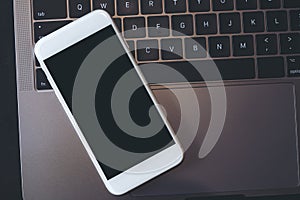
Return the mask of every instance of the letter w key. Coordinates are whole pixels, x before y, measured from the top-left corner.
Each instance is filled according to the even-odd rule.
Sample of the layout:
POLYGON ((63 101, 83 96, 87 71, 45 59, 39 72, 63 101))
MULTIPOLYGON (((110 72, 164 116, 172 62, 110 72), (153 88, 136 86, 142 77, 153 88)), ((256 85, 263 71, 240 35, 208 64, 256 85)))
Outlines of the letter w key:
POLYGON ((112 16, 113 16, 115 12, 114 9, 115 5, 114 4, 114 0, 94 0, 93 3, 93 8, 94 10, 99 9, 105 10, 112 16))

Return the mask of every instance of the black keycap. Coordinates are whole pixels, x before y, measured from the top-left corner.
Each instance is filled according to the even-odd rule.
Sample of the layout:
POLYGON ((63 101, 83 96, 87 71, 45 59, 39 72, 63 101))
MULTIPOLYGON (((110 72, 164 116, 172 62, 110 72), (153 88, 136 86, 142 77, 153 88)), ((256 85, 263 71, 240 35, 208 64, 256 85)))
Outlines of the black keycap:
POLYGON ((236 0, 236 4, 237 10, 252 10, 257 9, 257 0, 236 0))
POLYGON ((267 58, 258 58, 257 60, 258 70, 258 74, 259 78, 279 78, 284 76, 284 61, 283 57, 271 57, 267 58))
POLYGON ((115 7, 114 0, 93 0, 93 8, 94 10, 99 9, 100 9, 107 11, 112 17, 115 13, 115 7))
POLYGON ((286 34, 280 34, 280 41, 281 53, 284 54, 289 54, 300 53, 300 33, 290 33, 286 34))
POLYGON ((266 13, 267 17, 267 30, 272 32, 273 31, 287 31, 288 28, 287 13, 286 11, 270 11, 266 13))
POLYGON ((149 37, 164 37, 169 36, 169 17, 167 16, 157 16, 153 17, 148 17, 148 33, 149 37))
POLYGON ((138 17, 136 18, 125 18, 124 21, 124 31, 125 29, 124 36, 127 38, 139 38, 144 37, 146 36, 145 27, 145 21, 144 17, 138 17))
POLYGON ((262 32, 265 30, 264 20, 264 16, 263 12, 247 12, 249 13, 244 13, 243 16, 244 31, 247 33, 262 32))
POLYGON ((36 42, 43 37, 58 29, 71 22, 72 21, 55 21, 51 22, 40 22, 34 23, 34 30, 35 42, 36 42))
POLYGON ((233 36, 233 55, 236 56, 249 56, 254 55, 254 49, 253 40, 253 36, 249 35, 243 36, 233 36))
POLYGON ((185 54, 186 58, 203 58, 207 56, 206 45, 206 39, 202 37, 195 37, 193 38, 185 38, 184 42, 185 44, 185 54))
POLYGON ((276 9, 281 7, 281 0, 259 0, 260 2, 260 8, 263 9, 276 9))
POLYGON ((140 61, 149 61, 158 60, 159 58, 158 41, 153 39, 151 40, 143 40, 137 41, 137 59, 140 61))
POLYGON ((288 70, 287 70, 289 78, 290 77, 299 77, 300 75, 300 56, 291 56, 287 57, 287 64, 288 70))
POLYGON ((269 34, 271 35, 257 35, 256 37, 257 55, 270 55, 277 54, 278 50, 277 45, 277 35, 273 34, 269 34))
MULTIPOLYGON (((205 72, 206 76, 206 81, 216 81, 220 80, 220 76, 221 74, 221 79, 226 80, 251 79, 255 78, 255 66, 254 59, 243 59, 209 60, 193 61, 187 62, 188 61, 165 62, 158 63, 160 64, 166 65, 171 68, 177 71, 181 74, 190 82, 203 81, 203 77, 201 76, 201 72, 205 72), (215 73, 215 70, 211 70, 216 66, 220 73, 218 74, 215 73)), ((179 77, 170 75, 171 76, 159 76, 155 82, 168 83, 177 82, 179 77)), ((153 63, 153 68, 155 67, 156 63, 153 63)), ((148 68, 152 68, 151 64, 148 68)), ((180 82, 185 80, 179 80, 180 82)))
POLYGON ((35 66, 39 67, 40 65, 40 64, 36 57, 35 58, 35 66))
POLYGON ((78 18, 86 14, 91 11, 91 8, 90 1, 84 0, 69 0, 69 7, 70 17, 73 18, 78 18))
POLYGON ((178 38, 174 39, 161 39, 161 51, 162 59, 164 60, 181 59, 183 54, 182 49, 182 40, 178 38))
POLYGON ((298 0, 284 0, 284 7, 287 8, 300 8, 300 1, 298 0))
POLYGON ((33 0, 33 11, 34 19, 38 20, 41 19, 53 19, 66 18, 67 16, 67 14, 66 1, 58 0, 44 1, 46 0, 33 0))
POLYGON ((227 33, 240 33, 241 31, 241 27, 240 14, 238 13, 224 13, 219 15, 220 27, 220 31, 222 34, 227 33))
POLYGON ((119 30, 121 33, 122 31, 122 23, 120 18, 113 18, 113 20, 115 24, 119 30))
POLYGON ((173 15, 171 21, 172 19, 172 26, 173 34, 174 36, 185 35, 193 35, 193 16, 191 15, 173 15))
POLYGON ((300 29, 300 10, 292 10, 291 12, 290 10, 290 15, 291 29, 294 31, 299 31, 300 29))
POLYGON ((189 5, 189 11, 192 12, 205 12, 210 10, 210 0, 190 0, 188 1, 189 5))
POLYGON ((47 90, 51 89, 50 83, 49 83, 47 78, 43 71, 41 70, 43 69, 37 69, 36 72, 36 89, 39 90, 47 90))
POLYGON ((186 12, 186 0, 165 0, 165 12, 168 13, 177 13, 186 12))
POLYGON ((229 37, 225 36, 221 36, 223 37, 210 37, 209 40, 209 52, 211 57, 226 57, 230 56, 230 41, 229 37))
POLYGON ((138 6, 139 8, 138 1, 136 0, 118 0, 117 3, 117 11, 118 15, 134 15, 138 14, 139 11, 138 6))
POLYGON ((158 14, 162 13, 162 0, 142 0, 141 3, 141 13, 144 14, 158 14))
POLYGON ((128 48, 133 56, 134 58, 135 56, 135 45, 133 40, 128 40, 126 41, 128 48))
MULTIPOLYGON (((255 66, 254 59, 250 58, 252 59, 234 59, 218 60, 214 60, 215 63, 218 68, 223 80, 228 80, 247 79, 251 79, 255 77, 255 66)), ((201 65, 204 66, 204 63, 201 65)))
POLYGON ((216 34, 217 32, 217 18, 215 14, 199 14, 195 16, 196 22, 196 31, 198 35, 216 34))
POLYGON ((234 9, 234 5, 233 0, 212 0, 213 6, 213 10, 216 11, 221 11, 232 10, 234 9))

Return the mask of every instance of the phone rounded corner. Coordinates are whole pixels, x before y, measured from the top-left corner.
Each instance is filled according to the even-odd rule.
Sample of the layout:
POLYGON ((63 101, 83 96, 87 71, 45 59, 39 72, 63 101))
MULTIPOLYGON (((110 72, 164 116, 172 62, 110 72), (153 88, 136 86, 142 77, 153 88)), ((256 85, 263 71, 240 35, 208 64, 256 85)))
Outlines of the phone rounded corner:
POLYGON ((34 52, 34 54, 37 58, 38 60, 40 57, 41 43, 39 40, 34 46, 34 50, 33 48, 34 52))
POLYGON ((108 190, 108 192, 115 196, 121 196, 128 192, 129 190, 128 191, 124 190, 125 191, 117 190, 113 187, 111 185, 108 180, 105 185, 107 190, 108 190))
POLYGON ((46 36, 42 38, 38 41, 37 42, 34 46, 33 50, 34 54, 39 62, 41 63, 44 58, 45 54, 44 48, 46 40, 46 36))
POLYGON ((184 153, 182 149, 178 158, 178 165, 182 163, 184 159, 184 153))
POLYGON ((92 12, 94 15, 98 15, 100 17, 106 16, 104 17, 111 19, 111 17, 108 13, 107 11, 101 9, 97 9, 92 12))
POLYGON ((184 159, 184 151, 181 146, 177 144, 178 148, 178 152, 177 163, 176 161, 177 164, 175 165, 178 165, 182 163, 184 159))

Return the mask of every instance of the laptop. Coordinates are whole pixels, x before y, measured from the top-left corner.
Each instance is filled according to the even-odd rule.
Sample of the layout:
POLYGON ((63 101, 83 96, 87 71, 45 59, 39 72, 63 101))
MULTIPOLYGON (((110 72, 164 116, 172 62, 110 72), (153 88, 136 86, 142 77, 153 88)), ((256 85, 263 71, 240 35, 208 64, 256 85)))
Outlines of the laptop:
POLYGON ((299 182, 299 137, 300 75, 300 1, 291 0, 125 0, 14 0, 15 41, 19 121, 23 193, 24 199, 106 199, 194 199, 211 196, 240 196, 244 197, 300 193, 299 182), (189 135, 191 124, 197 124, 198 128, 195 137, 186 149, 184 161, 181 165, 121 197, 112 196, 106 190, 77 135, 52 90, 33 53, 34 44, 42 37, 95 9, 104 9, 110 14, 121 31, 138 64, 142 66, 144 74, 160 104, 164 106, 169 120, 175 131, 179 130, 179 125, 184 125, 184 132, 189 135), (208 63, 214 63, 221 76, 209 76, 205 79, 195 72, 210 68, 208 63), (163 73, 156 73, 157 63, 180 73, 185 80, 163 73), (183 97, 184 110, 200 110, 200 120, 189 113, 182 114, 180 104, 174 92, 183 97), (221 88, 225 89, 226 103, 216 104, 212 94, 221 88), (225 105, 226 111, 223 125, 217 118, 214 111, 224 110, 225 105), (212 122, 218 124, 222 124, 221 131, 209 129, 212 122), (197 108, 189 101, 194 98, 198 101, 197 108), (159 50, 154 53, 146 53, 150 48, 159 50), (196 95, 189 93, 190 85, 196 95), (175 48, 177 55, 172 54, 175 48), (199 48, 206 49, 200 52, 199 48))

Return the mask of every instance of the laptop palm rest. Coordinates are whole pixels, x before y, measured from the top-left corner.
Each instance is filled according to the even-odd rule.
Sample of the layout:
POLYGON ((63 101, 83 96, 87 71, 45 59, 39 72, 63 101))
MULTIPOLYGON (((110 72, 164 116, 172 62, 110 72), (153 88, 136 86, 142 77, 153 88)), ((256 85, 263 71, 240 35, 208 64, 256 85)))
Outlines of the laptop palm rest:
MULTIPOLYGON (((190 194, 198 194, 226 192, 235 192, 247 193, 247 191, 295 187, 299 184, 298 169, 298 156, 295 105, 294 85, 290 84, 270 84, 265 85, 231 86, 226 88, 227 100, 227 112, 225 124, 221 135, 218 141, 212 150, 205 158, 201 159, 198 156, 200 147, 205 136, 210 117, 210 105, 209 95, 206 88, 196 88, 196 92, 198 97, 201 115, 200 126, 198 133, 193 143, 185 154, 185 159, 181 165, 133 191, 132 195, 136 196, 161 195, 190 194)), ((169 90, 156 90, 155 93, 160 103, 164 106, 167 111, 170 122, 175 129, 178 128, 179 114, 178 102, 174 99, 175 97, 169 90)), ((178 89, 178 92, 184 93, 186 89, 178 89)))

